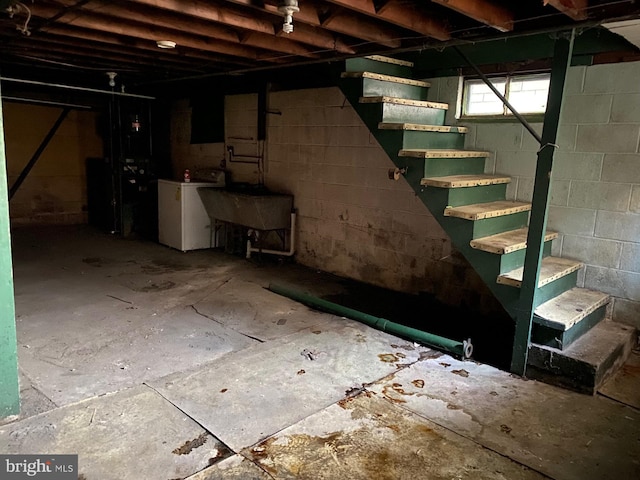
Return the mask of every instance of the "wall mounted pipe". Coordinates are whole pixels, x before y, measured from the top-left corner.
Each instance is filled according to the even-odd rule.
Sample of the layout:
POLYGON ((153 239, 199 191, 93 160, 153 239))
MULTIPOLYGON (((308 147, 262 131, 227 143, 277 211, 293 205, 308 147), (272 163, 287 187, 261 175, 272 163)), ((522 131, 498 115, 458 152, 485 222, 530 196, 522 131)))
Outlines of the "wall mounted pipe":
POLYGON ((258 247, 253 247, 250 239, 247 240, 246 258, 250 260, 251 253, 255 252, 269 254, 284 256, 293 256, 295 252, 295 241, 296 213, 292 212, 291 217, 290 243, 289 250, 285 251, 274 250, 268 249, 262 249, 258 247))
POLYGON ((420 343, 454 354, 465 359, 470 358, 473 352, 473 347, 470 339, 460 342, 399 324, 382 318, 373 316, 335 303, 276 284, 270 284, 268 289, 275 293, 289 298, 316 309, 362 322, 374 328, 420 343))
POLYGON ((112 91, 113 90, 105 90, 61 84, 46 82, 6 77, 0 77, 0 81, 8 82, 32 85, 45 86, 64 89, 112 95, 113 96, 117 96, 155 100, 155 97, 143 95, 112 91))

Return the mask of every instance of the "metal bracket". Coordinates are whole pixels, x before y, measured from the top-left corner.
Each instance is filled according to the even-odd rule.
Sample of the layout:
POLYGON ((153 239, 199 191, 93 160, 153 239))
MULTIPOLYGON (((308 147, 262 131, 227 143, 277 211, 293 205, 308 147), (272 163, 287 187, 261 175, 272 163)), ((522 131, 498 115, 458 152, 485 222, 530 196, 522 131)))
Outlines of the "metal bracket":
POLYGON ((397 167, 388 170, 388 176, 390 180, 395 180, 395 181, 399 180, 399 179, 401 175, 405 175, 408 171, 408 167, 398 168, 397 167))

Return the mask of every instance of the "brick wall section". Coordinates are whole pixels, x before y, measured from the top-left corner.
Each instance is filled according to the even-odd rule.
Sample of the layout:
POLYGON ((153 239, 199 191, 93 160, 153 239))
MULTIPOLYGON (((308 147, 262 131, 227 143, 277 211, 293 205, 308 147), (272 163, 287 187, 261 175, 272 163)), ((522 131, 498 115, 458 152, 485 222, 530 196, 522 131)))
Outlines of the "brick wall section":
MULTIPOLYGON (((600 290, 613 295, 613 319, 640 326, 640 83, 640 62, 573 68, 569 70, 555 156, 548 227, 561 233, 560 238, 554 242, 554 254, 583 261, 585 266, 580 276, 580 286, 600 290)), ((531 201, 538 144, 519 123, 474 123, 462 120, 460 124, 471 127, 465 147, 490 150, 494 155, 487 161, 486 172, 512 175, 513 180, 508 189, 508 198, 531 201)), ((449 101, 457 95, 457 78, 433 79, 430 93, 434 100, 449 101)), ((542 124, 534 124, 536 130, 541 131, 542 124)), ((450 113, 449 122, 457 123, 450 113)))
POLYGON ((338 88, 272 92, 269 98, 269 110, 281 112, 268 117, 267 139, 266 182, 270 189, 294 194, 299 216, 297 251, 296 260, 304 265, 400 291, 431 293, 446 303, 479 308, 485 313, 499 307, 472 269, 454 252, 447 236, 405 180, 393 181, 388 179, 388 170, 393 164, 338 88))
MULTIPOLYGON (((10 216, 12 225, 37 224, 79 224, 87 222, 86 158, 103 156, 103 143, 98 131, 96 112, 72 110, 64 120, 55 135, 26 179, 10 202, 10 216)), ((8 183, 11 187, 59 116, 61 108, 20 104, 4 101, 3 106, 8 183)))

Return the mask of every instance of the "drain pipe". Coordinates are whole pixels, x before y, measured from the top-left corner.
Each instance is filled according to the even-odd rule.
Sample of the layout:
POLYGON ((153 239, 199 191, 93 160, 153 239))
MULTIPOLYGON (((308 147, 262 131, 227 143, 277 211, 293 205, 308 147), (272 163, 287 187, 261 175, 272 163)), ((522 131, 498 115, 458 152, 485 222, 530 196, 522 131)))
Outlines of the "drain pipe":
POLYGON ((289 298, 316 309, 362 322, 374 328, 420 343, 454 354, 464 359, 470 358, 473 352, 473 347, 470 339, 460 342, 409 327, 377 317, 297 291, 280 285, 270 284, 268 289, 275 293, 289 298))
MULTIPOLYGON (((258 247, 252 247, 251 238, 247 239, 246 255, 246 259, 250 259, 253 252, 277 255, 290 257, 294 255, 295 251, 295 241, 296 213, 292 212, 291 217, 290 243, 289 250, 283 251, 267 249, 263 249, 258 247)), ((248 235, 252 235, 252 230, 250 230, 248 235)))

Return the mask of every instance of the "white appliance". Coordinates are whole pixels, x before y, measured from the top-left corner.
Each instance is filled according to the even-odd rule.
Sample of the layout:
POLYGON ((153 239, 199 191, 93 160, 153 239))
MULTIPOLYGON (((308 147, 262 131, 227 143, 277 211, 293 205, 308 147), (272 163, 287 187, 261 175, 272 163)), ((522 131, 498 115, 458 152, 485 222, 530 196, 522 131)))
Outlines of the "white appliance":
POLYGON ((215 187, 220 188, 224 187, 224 182, 217 183, 209 182, 180 182, 168 180, 158 180, 158 209, 159 231, 159 243, 183 251, 210 248, 218 246, 217 238, 214 221, 209 217, 204 207, 197 190, 200 187, 215 187))

